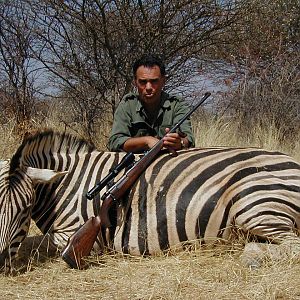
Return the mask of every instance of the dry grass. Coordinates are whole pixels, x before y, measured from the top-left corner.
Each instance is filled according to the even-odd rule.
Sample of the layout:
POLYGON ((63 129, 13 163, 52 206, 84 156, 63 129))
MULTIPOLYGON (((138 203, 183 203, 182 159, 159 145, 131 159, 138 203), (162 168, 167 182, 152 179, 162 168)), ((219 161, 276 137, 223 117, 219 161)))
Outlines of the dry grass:
POLYGON ((10 158, 17 148, 21 141, 20 138, 16 137, 13 133, 14 123, 14 121, 13 121, 9 123, 0 127, 0 142, 1 140, 0 149, 0 159, 5 159, 10 158))
MULTIPOLYGON (((15 134, 16 124, 15 120, 11 120, 11 122, 4 125, 0 125, 0 159, 6 159, 11 158, 21 143, 22 141, 22 137, 15 134)), ((83 128, 76 123, 71 123, 66 125, 59 120, 55 118, 55 113, 53 112, 54 116, 50 118, 46 118, 40 123, 34 123, 32 128, 28 129, 27 133, 34 132, 38 130, 51 129, 56 130, 60 132, 66 132, 88 140, 88 137, 84 133, 83 128)), ((102 121, 97 129, 96 139, 92 141, 97 148, 102 151, 108 151, 107 144, 111 128, 111 121, 109 117, 105 119, 102 118, 102 121)))
MULTIPOLYGON (((240 264, 239 257, 241 252, 239 244, 232 247, 219 246, 212 249, 205 249, 199 246, 192 250, 180 252, 175 255, 166 254, 154 257, 143 258, 117 255, 113 256, 106 256, 91 259, 92 265, 89 269, 80 271, 69 269, 60 257, 37 260, 36 258, 29 260, 25 273, 9 276, 0 275, 0 287, 2 291, 1 299, 137 299, 264 299, 300 299, 300 280, 298 275, 300 271, 300 259, 282 263, 275 262, 266 264, 261 268, 254 271, 240 264)), ((41 258, 46 253, 40 253, 41 258)))
MULTIPOLYGON (((280 139, 281 134, 275 128, 272 124, 267 128, 262 128, 258 126, 250 130, 254 133, 249 137, 245 138, 239 131, 236 123, 223 119, 224 118, 215 119, 210 116, 206 117, 197 116, 197 117, 193 119, 193 125, 196 143, 197 147, 223 146, 236 147, 256 147, 281 151, 290 155, 300 161, 300 134, 294 137, 293 141, 282 143, 280 139)), ((0 159, 6 159, 11 157, 19 145, 21 141, 19 137, 13 135, 13 129, 15 125, 12 121, 10 124, 0 127, 0 138, 2 142, 0 145, 0 159)), ((45 119, 42 125, 37 125, 35 129, 51 128, 63 132, 65 131, 79 136, 84 138, 84 135, 80 127, 75 124, 68 126, 63 125, 59 120, 51 119, 45 119)), ((110 120, 108 119, 101 122, 101 129, 99 126, 99 137, 94 143, 99 150, 107 151, 107 147, 106 147, 111 126, 110 120)))
MULTIPOLYGON (((170 254, 147 258, 124 256, 105 256, 92 260, 93 264, 89 269, 81 271, 69 269, 59 256, 50 257, 54 254, 49 247, 46 238, 41 245, 41 237, 29 237, 22 246, 18 271, 13 275, 0 274, 0 299, 131 299, 275 299, 300 299, 300 259, 295 259, 290 261, 269 263, 257 270, 251 270, 240 263, 241 245, 237 244, 231 247, 219 247, 212 249, 204 249, 203 247, 170 255, 170 254)), ((257 131, 257 136, 250 141, 243 141, 234 128, 234 124, 211 120, 203 124, 195 124, 197 146, 227 145, 232 146, 260 146, 270 149, 283 150, 299 159, 299 145, 280 145, 272 128, 267 132, 257 131)), ((1 158, 9 158, 18 145, 18 141, 7 131, 2 130, 0 136, 3 142, 0 151, 1 158)), ((34 236, 40 233, 33 227, 30 233, 34 236)))
POLYGON ((193 125, 197 147, 223 146, 236 147, 255 147, 280 151, 290 155, 300 162, 300 132, 291 142, 282 142, 281 139, 282 134, 275 128, 274 124, 269 124, 269 128, 262 128, 258 126, 255 128, 251 128, 251 136, 245 137, 239 130, 237 124, 226 119, 220 118, 216 119, 204 117, 198 121, 194 119, 193 125))

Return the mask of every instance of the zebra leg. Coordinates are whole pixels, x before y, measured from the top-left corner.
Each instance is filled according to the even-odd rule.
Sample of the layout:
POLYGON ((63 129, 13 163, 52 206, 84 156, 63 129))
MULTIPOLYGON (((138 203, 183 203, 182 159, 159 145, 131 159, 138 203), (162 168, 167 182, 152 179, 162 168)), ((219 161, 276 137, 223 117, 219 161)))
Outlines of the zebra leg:
POLYGON ((286 262, 296 257, 300 257, 300 238, 295 235, 287 237, 278 244, 264 243, 254 243, 256 242, 247 243, 243 252, 240 258, 243 265, 252 268, 258 268, 262 266, 265 262, 269 262, 284 261, 286 262))
POLYGON ((234 222, 233 222, 237 229, 253 241, 252 237, 263 243, 250 243, 246 244, 243 254, 241 256, 241 260, 244 265, 255 268, 260 267, 264 262, 281 261, 286 261, 300 254, 300 240, 297 221, 298 217, 293 205, 291 209, 286 203, 288 201, 280 200, 276 201, 272 199, 271 203, 262 198, 256 201, 257 205, 251 204, 250 206, 247 201, 245 201, 248 206, 243 206, 242 210, 237 205, 234 212, 238 212, 233 217, 234 222), (284 206, 281 202, 285 204, 284 206))
MULTIPOLYGON (((241 261, 244 266, 249 267, 255 269, 261 267, 268 259, 268 248, 271 244, 270 245, 262 243, 251 242, 246 244, 243 252, 240 258, 241 261)), ((276 247, 279 245, 273 245, 272 246, 276 247)))

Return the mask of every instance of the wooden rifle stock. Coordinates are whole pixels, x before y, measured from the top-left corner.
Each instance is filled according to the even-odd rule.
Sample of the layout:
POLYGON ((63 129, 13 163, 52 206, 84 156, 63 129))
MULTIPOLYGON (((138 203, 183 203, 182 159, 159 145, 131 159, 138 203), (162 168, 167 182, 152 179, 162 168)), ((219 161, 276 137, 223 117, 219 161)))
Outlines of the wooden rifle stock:
MULTIPOLYGON (((120 199, 152 162, 156 158, 163 147, 163 140, 161 139, 120 178, 102 197, 103 202, 101 207, 99 216, 90 218, 69 240, 67 246, 62 254, 63 259, 68 263, 70 267, 81 269, 83 265, 82 257, 89 255, 95 241, 102 227, 107 228, 112 227, 108 216, 108 212, 113 203, 114 202, 120 199)), ((199 103, 197 103, 168 133, 174 133, 187 118, 212 94, 206 93, 199 103)))
POLYGON ((103 209, 100 210, 100 214, 94 217, 92 217, 86 222, 71 236, 65 249, 63 250, 62 255, 63 260, 72 268, 77 269, 84 269, 86 264, 81 258, 89 255, 98 236, 103 225, 101 224, 110 224, 108 216, 108 209, 112 206, 114 199, 108 195, 102 205, 103 209))
POLYGON ((101 228, 101 223, 100 216, 96 216, 91 218, 80 227, 75 234, 71 236, 68 242, 67 246, 62 253, 62 257, 67 264, 72 268, 77 269, 82 269, 86 266, 82 258, 89 255, 92 248, 96 240, 101 228))

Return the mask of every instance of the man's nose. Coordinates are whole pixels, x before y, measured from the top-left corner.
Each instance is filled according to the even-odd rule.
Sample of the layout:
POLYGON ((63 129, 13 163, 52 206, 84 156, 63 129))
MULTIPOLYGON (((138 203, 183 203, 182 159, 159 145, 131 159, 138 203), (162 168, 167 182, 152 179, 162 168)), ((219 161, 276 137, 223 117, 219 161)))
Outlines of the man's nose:
POLYGON ((146 90, 151 90, 152 89, 152 85, 151 82, 147 82, 146 85, 146 90))

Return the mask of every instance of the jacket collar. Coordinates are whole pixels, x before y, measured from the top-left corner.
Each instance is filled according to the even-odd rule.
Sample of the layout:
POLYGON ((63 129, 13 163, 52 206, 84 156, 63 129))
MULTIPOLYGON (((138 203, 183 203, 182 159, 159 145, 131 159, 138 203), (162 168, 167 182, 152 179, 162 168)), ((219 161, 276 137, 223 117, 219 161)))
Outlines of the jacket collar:
MULTIPOLYGON (((171 103, 169 99, 169 94, 163 91, 162 91, 161 95, 160 108, 166 109, 170 107, 171 103)), ((138 100, 136 108, 137 113, 138 112, 145 112, 144 108, 142 104, 139 100, 138 94, 136 94, 136 96, 138 100)))

